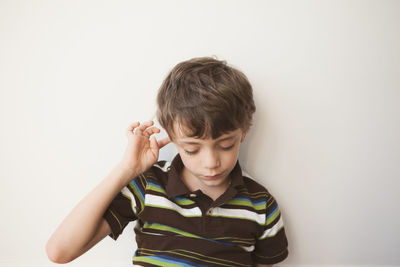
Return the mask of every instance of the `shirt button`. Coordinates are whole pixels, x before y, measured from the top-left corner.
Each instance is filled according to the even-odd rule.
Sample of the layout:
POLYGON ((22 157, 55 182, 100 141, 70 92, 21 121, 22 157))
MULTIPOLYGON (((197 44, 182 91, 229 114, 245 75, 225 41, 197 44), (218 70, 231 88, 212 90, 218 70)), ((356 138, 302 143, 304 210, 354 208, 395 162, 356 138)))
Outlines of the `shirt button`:
POLYGON ((207 214, 211 214, 212 212, 212 208, 210 208, 207 212, 207 214))
POLYGON ((194 198, 198 195, 192 193, 193 194, 188 195, 193 198, 194 198))

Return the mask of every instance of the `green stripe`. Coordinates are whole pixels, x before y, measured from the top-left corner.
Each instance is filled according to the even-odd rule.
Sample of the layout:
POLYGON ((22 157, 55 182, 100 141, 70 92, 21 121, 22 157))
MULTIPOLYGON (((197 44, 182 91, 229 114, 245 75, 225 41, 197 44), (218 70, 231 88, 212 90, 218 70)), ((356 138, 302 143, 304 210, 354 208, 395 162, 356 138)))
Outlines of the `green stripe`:
POLYGON ((276 257, 280 256, 286 252, 286 250, 283 251, 273 256, 266 256, 260 255, 256 253, 254 254, 258 257, 268 259, 276 258, 276 257))
POLYGON ((284 227, 285 226, 281 226, 278 230, 274 235, 267 236, 266 238, 271 238, 277 235, 284 227))
POLYGON ((203 239, 201 236, 196 235, 180 230, 176 228, 164 225, 156 224, 145 223, 143 227, 143 228, 147 229, 151 229, 165 231, 174 233, 179 234, 183 236, 194 238, 203 239))
MULTIPOLYGON (((145 229, 151 229, 155 230, 164 231, 181 235, 187 237, 195 238, 200 239, 204 239, 206 238, 200 236, 189 233, 176 228, 165 225, 150 223, 145 223, 143 227, 145 229)), ((215 240, 229 239, 229 242, 236 243, 253 245, 254 243, 252 238, 246 239, 232 238, 226 237, 222 237, 218 238, 212 238, 215 240)))
MULTIPOLYGON (((176 255, 178 255, 197 260, 203 263, 211 263, 229 267, 234 266, 244 266, 249 267, 252 265, 242 264, 234 261, 226 260, 208 256, 206 256, 202 254, 193 252, 194 251, 189 251, 181 249, 163 251, 159 250, 154 250, 142 248, 138 250, 143 251, 148 251, 154 253, 166 253, 164 254, 170 253, 176 255), (196 255, 197 257, 190 255, 184 253, 188 253, 196 255), (221 263, 224 262, 226 263, 221 263)), ((150 255, 156 255, 154 254, 147 254, 150 255)))
POLYGON ((121 230, 122 230, 122 226, 118 218, 110 208, 109 210, 114 218, 115 218, 119 225, 121 230))
POLYGON ((250 245, 248 246, 254 245, 254 242, 247 241, 233 240, 230 242, 238 245, 250 245))
POLYGON ((280 209, 278 208, 272 216, 267 219, 266 224, 267 225, 268 225, 274 221, 279 215, 280 213, 280 209))
POLYGON ((138 261, 142 262, 156 265, 160 266, 171 267, 182 267, 182 265, 175 264, 164 262, 166 261, 162 261, 141 256, 134 256, 133 259, 134 261, 138 261))
POLYGON ((232 240, 236 240, 240 241, 240 240, 244 242, 248 241, 252 241, 255 239, 253 238, 247 238, 231 237, 220 237, 216 238, 213 238, 217 240, 225 239, 232 240))
POLYGON ((195 202, 189 199, 174 199, 173 201, 178 204, 181 205, 190 205, 195 204, 195 202))
POLYGON ((267 206, 268 209, 273 203, 275 203, 274 199, 273 199, 271 195, 267 200, 267 204, 269 201, 269 204, 267 206), (274 200, 273 201, 270 202, 270 200, 274 200))
POLYGON ((230 205, 234 205, 250 207, 256 210, 262 210, 266 208, 266 203, 262 203, 258 205, 254 205, 252 202, 244 200, 234 200, 234 199, 229 201, 225 204, 230 205))
POLYGON ((166 195, 166 191, 159 187, 153 186, 155 185, 148 184, 146 188, 146 190, 150 190, 162 193, 162 194, 166 195))
POLYGON ((141 205, 142 210, 144 206, 143 200, 140 195, 140 194, 134 184, 131 183, 133 182, 129 183, 129 187, 133 190, 134 195, 138 198, 141 205))

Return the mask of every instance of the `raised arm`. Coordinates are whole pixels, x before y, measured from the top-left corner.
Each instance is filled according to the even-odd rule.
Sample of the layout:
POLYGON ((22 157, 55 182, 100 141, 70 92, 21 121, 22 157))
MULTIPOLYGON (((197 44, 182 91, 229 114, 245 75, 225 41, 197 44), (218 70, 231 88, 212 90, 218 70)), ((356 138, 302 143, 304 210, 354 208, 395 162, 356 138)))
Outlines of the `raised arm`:
POLYGON ((170 142, 168 138, 158 141, 153 137, 150 141, 150 135, 160 132, 158 128, 152 126, 154 122, 148 122, 141 125, 137 122, 129 126, 126 133, 128 139, 128 143, 122 160, 113 169, 108 176, 103 179, 87 196, 82 199, 62 222, 51 236, 46 245, 46 251, 50 260, 57 263, 66 263, 71 261, 83 254, 111 232, 110 226, 103 218, 104 213, 113 199, 121 190, 126 185, 136 176, 151 167, 158 159, 159 149, 170 142))

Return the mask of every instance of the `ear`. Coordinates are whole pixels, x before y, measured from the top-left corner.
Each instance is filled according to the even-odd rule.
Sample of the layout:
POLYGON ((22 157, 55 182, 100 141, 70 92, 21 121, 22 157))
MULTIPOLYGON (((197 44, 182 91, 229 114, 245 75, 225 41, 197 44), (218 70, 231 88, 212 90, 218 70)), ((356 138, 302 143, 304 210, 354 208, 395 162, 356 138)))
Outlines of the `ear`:
POLYGON ((248 129, 245 130, 244 131, 243 129, 241 138, 240 142, 243 142, 247 134, 248 130, 248 129))

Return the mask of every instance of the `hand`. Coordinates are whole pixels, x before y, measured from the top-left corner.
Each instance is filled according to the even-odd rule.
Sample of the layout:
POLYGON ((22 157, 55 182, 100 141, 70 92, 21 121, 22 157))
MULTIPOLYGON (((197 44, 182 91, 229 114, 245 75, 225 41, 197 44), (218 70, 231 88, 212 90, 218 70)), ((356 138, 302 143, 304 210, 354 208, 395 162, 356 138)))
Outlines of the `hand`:
POLYGON ((121 162, 122 166, 128 170, 133 171, 136 176, 150 168, 153 164, 157 162, 159 154, 159 150, 164 146, 170 142, 169 137, 157 141, 155 137, 150 138, 153 134, 161 132, 157 127, 151 127, 154 123, 153 121, 149 121, 142 124, 141 126, 139 122, 132 123, 126 131, 126 135, 128 139, 128 144, 125 151, 123 158, 121 162))

